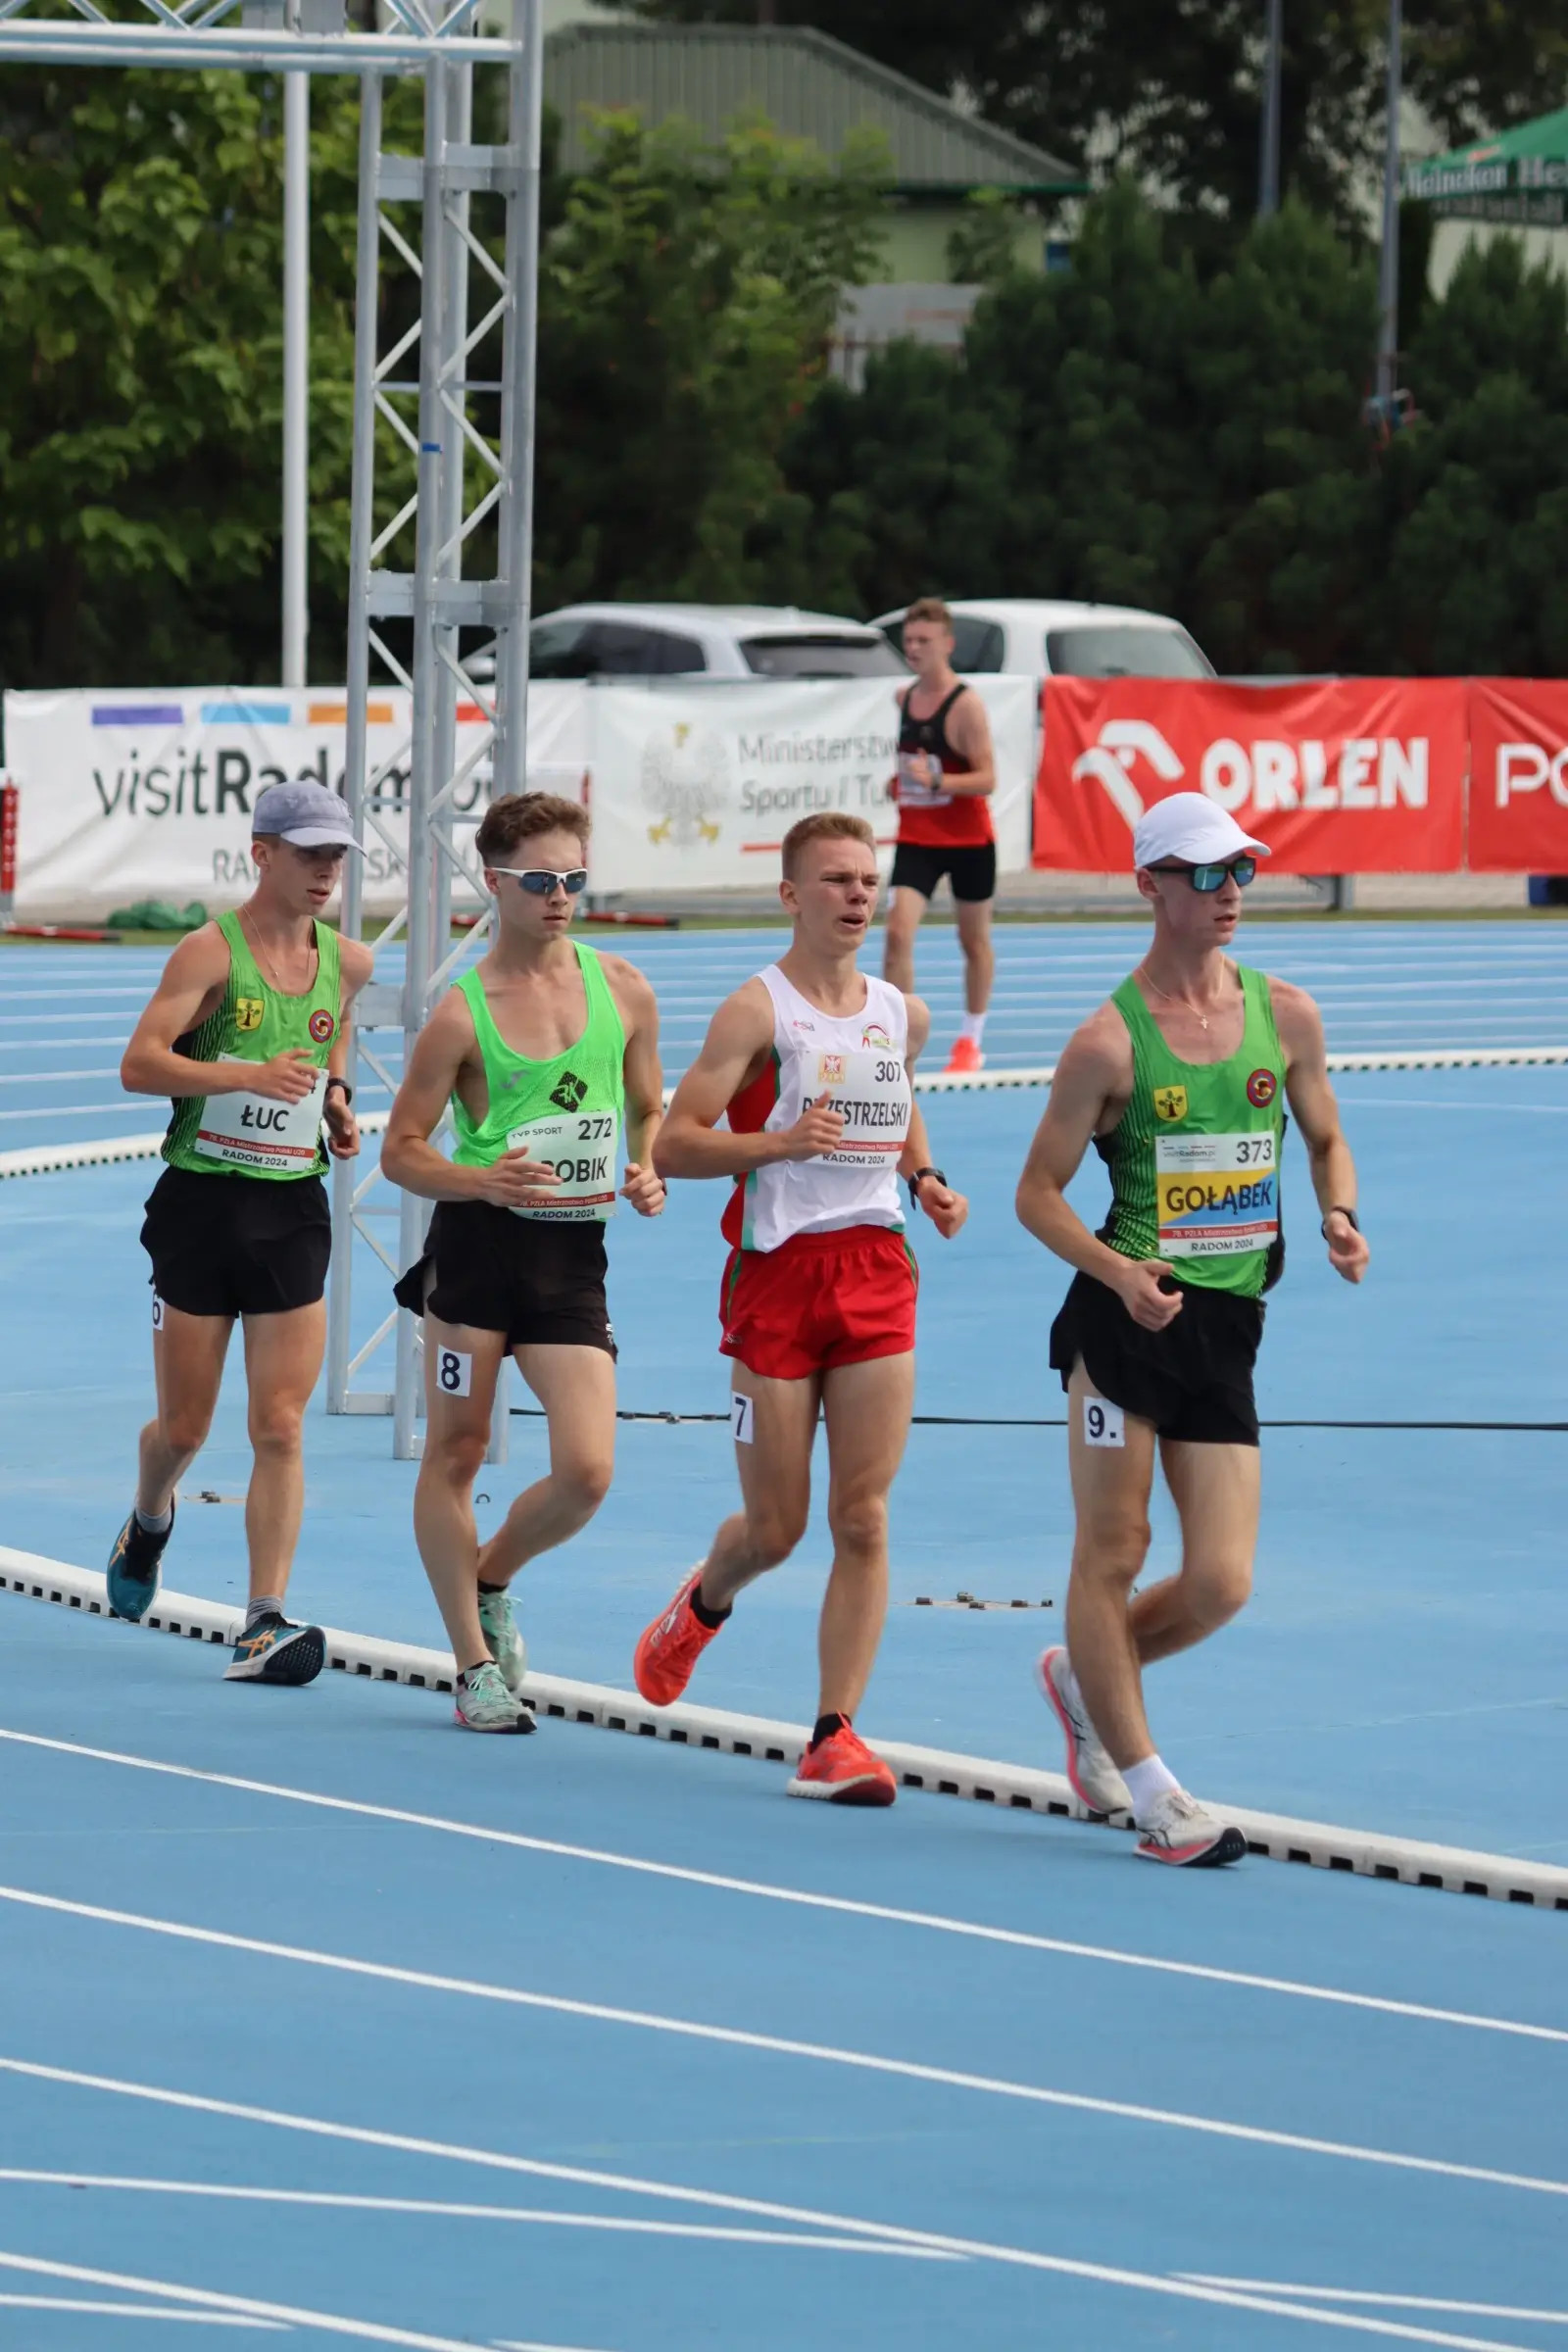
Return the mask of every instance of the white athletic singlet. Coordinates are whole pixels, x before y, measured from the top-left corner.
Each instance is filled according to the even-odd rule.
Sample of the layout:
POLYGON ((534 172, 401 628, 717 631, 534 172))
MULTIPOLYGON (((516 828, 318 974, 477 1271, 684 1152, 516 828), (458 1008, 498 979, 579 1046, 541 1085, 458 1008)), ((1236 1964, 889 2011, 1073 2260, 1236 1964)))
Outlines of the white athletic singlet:
POLYGON ((865 1008, 856 1016, 834 1019, 805 999, 774 964, 759 974, 773 1004, 773 1057, 765 1070, 731 1102, 728 1124, 735 1133, 779 1132, 794 1126, 807 1106, 827 1093, 846 1123, 838 1150, 810 1160, 772 1162, 740 1179, 722 1221, 727 1239, 747 1250, 770 1252, 798 1234, 870 1225, 902 1230, 898 1165, 912 1115, 912 1093, 906 1065, 907 1015, 904 995, 884 981, 867 975, 865 1008))

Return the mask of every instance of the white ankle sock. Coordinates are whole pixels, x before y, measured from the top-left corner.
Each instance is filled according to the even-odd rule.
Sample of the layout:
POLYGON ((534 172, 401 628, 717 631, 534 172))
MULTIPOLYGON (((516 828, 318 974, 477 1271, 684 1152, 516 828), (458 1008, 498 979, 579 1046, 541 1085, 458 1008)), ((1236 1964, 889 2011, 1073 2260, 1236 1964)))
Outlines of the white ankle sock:
POLYGON ((977 1046, 982 1044, 986 1015, 982 1013, 966 1013, 961 1020, 959 1035, 977 1046))
POLYGON ((146 1513, 138 1503, 135 1507, 135 1515, 138 1526, 146 1533, 158 1534, 167 1533, 172 1524, 173 1506, 168 1506, 162 1514, 146 1513))
POLYGON ((283 1615, 281 1596, 267 1594, 253 1597, 248 1603, 244 1631, 249 1634, 261 1619, 269 1615, 283 1615))
POLYGON ((1135 1819, 1141 1819, 1161 1793, 1180 1788, 1180 1784, 1156 1753, 1130 1767, 1124 1768, 1122 1776, 1128 1788, 1135 1819))

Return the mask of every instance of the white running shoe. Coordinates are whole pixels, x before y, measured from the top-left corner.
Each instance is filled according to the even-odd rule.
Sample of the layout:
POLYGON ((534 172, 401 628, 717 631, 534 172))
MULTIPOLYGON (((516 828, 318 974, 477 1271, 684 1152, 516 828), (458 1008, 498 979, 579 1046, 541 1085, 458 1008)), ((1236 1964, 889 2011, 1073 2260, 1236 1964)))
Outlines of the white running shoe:
POLYGON ((1216 1867, 1232 1864, 1247 1855, 1247 1842, 1241 1831, 1212 1815, 1183 1788, 1163 1789, 1136 1825, 1142 1834, 1136 1850, 1140 1856, 1170 1865, 1182 1866, 1216 1867))
POLYGON ((499 1667, 488 1659, 456 1681, 454 1688, 454 1719, 459 1727, 481 1733, 531 1735, 536 1729, 533 1713, 509 1691, 499 1667))
POLYGON ((526 1644, 517 1627, 510 1592, 480 1592, 478 1599, 478 1614, 480 1627, 491 1654, 510 1692, 515 1697, 521 1695, 527 1672, 526 1644))
POLYGON ((1076 1794, 1092 1813, 1101 1816, 1131 1811, 1131 1800, 1127 1786, 1101 1740, 1087 1712, 1064 1646, 1048 1648, 1037 1661, 1036 1678, 1043 1696, 1055 1714, 1065 1737, 1067 1777, 1076 1794))

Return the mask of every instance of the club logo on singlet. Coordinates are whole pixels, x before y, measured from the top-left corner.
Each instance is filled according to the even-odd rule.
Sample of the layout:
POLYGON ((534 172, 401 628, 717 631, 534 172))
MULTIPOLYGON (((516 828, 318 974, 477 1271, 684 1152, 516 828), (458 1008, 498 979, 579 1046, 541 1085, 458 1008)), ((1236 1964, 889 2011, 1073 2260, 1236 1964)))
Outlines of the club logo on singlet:
POLYGON ((1248 1079, 1246 1089, 1249 1101, 1256 1107, 1265 1107, 1273 1101, 1277 1092, 1277 1074, 1271 1069, 1261 1067, 1252 1071, 1248 1079))
POLYGON ((1180 1085, 1155 1088, 1152 1094, 1152 1102, 1157 1118, 1165 1122, 1176 1122, 1185 1118, 1188 1111, 1188 1094, 1186 1088, 1180 1085))
POLYGON ((243 996, 236 999, 234 1010, 234 1027, 238 1033, 252 1032, 260 1028, 265 1016, 265 1001, 243 996))
POLYGON ((892 1039, 881 1025, 873 1023, 869 1025, 862 1031, 861 1046, 865 1049, 889 1053, 893 1051, 892 1039))
POLYGON ((566 1112, 575 1112, 585 1099, 588 1092, 587 1084, 568 1070, 563 1076, 551 1093, 550 1100, 566 1112))
POLYGON ((308 1025, 309 1033, 313 1041, 318 1045, 326 1043, 334 1036, 336 1025, 335 1016, 325 1008, 318 1008, 311 1013, 308 1025))

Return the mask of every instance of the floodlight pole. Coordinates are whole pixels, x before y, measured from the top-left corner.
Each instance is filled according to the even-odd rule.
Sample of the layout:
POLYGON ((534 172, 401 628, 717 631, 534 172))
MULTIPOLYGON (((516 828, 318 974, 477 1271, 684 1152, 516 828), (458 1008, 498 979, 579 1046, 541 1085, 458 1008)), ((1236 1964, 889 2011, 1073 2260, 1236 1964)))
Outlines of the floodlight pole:
MULTIPOLYGON (((308 74, 296 72, 283 74, 284 174, 282 553, 281 684, 302 689, 307 683, 308 597, 308 451, 310 380, 309 337, 310 94, 308 74)), ((290 19, 297 15, 297 0, 291 0, 290 19)))
POLYGON ((1258 210, 1258 218, 1268 218, 1278 213, 1280 198, 1283 15, 1283 0, 1266 0, 1264 85, 1264 105, 1261 145, 1258 210))
POLYGON ((1398 357, 1399 195, 1400 191, 1400 114, 1402 94, 1402 0, 1390 0, 1387 83, 1387 120, 1380 271, 1380 326, 1377 365, 1377 392, 1380 400, 1391 401, 1397 385, 1398 357))

